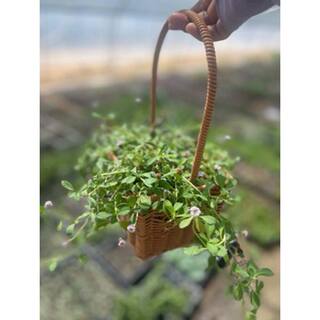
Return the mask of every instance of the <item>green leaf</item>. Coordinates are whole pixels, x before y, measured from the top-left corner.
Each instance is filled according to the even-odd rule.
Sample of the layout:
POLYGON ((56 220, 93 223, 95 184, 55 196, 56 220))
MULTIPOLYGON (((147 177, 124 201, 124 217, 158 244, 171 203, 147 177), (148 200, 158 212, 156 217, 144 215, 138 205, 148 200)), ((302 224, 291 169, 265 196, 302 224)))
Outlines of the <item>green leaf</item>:
POLYGON ((187 199, 191 199, 195 196, 193 194, 188 192, 184 192, 183 194, 183 198, 187 199))
POLYGON ((256 320, 256 313, 252 311, 248 311, 250 312, 247 312, 245 316, 245 320, 256 320))
POLYGON ((111 182, 106 185, 107 188, 111 188, 119 184, 118 183, 117 181, 113 181, 115 182, 111 182))
POLYGON ((82 253, 78 256, 78 258, 79 262, 84 265, 85 264, 87 263, 89 259, 88 256, 82 253))
POLYGON ((258 294, 254 291, 251 291, 250 294, 250 300, 252 305, 257 308, 260 306, 260 298, 258 294))
POLYGON ((256 280, 256 292, 258 293, 263 289, 264 285, 264 283, 262 281, 256 280))
POLYGON ((164 210, 169 213, 173 215, 175 212, 174 207, 170 201, 169 200, 165 200, 163 206, 164 206, 164 210))
POLYGON ((139 198, 139 203, 144 206, 149 206, 147 207, 151 206, 151 199, 150 197, 145 195, 141 195, 139 198))
POLYGON ((67 227, 66 232, 66 233, 70 235, 73 234, 75 228, 75 224, 71 224, 67 227))
POLYGON ((210 255, 216 256, 218 252, 219 248, 216 244, 213 244, 209 242, 207 243, 207 247, 208 251, 212 254, 210 255))
POLYGON ((207 249, 200 246, 189 246, 191 247, 184 248, 184 254, 191 256, 200 254, 202 252, 207 249))
POLYGON ((132 184, 136 179, 136 177, 134 176, 129 176, 125 178, 120 182, 123 184, 132 184))
POLYGON ((157 157, 152 157, 154 158, 149 159, 146 164, 148 165, 146 166, 149 166, 156 162, 158 159, 157 157))
POLYGON ((243 295, 243 290, 241 284, 237 284, 233 287, 232 292, 234 299, 238 301, 242 299, 243 295))
POLYGON ((50 272, 51 272, 55 271, 56 267, 57 267, 58 263, 57 259, 52 259, 49 264, 48 268, 50 272))
POLYGON ((125 215, 129 214, 131 210, 130 209, 129 207, 123 207, 121 208, 120 208, 117 214, 120 215, 125 215))
POLYGON ((212 216, 207 215, 205 216, 200 216, 201 219, 207 223, 207 224, 212 225, 216 223, 216 219, 212 216))
POLYGON ((215 256, 214 258, 211 254, 208 258, 208 262, 207 266, 206 271, 208 271, 215 265, 216 261, 215 256))
POLYGON ((218 252, 217 251, 217 256, 224 257, 227 255, 227 250, 224 246, 220 246, 218 252))
POLYGON ((60 220, 59 224, 58 224, 56 229, 58 230, 56 231, 61 231, 63 226, 63 222, 61 221, 60 220))
POLYGON ((225 183, 226 179, 223 175, 218 174, 216 178, 217 180, 217 184, 218 182, 219 186, 223 187, 225 183))
POLYGON ((184 228, 188 227, 190 224, 193 218, 194 217, 189 217, 183 220, 179 223, 179 228, 183 229, 184 228))
POLYGON ((248 261, 247 266, 248 274, 249 272, 250 276, 254 276, 257 270, 257 266, 250 260, 251 261, 248 261))
POLYGON ((142 173, 141 176, 145 178, 151 178, 153 176, 153 172, 144 172, 146 173, 142 173))
POLYGON ((238 274, 239 275, 244 278, 248 278, 250 277, 248 272, 241 268, 240 266, 236 265, 234 269, 234 273, 238 274))
POLYGON ((129 207, 133 208, 137 200, 138 199, 134 196, 132 196, 128 198, 127 203, 129 207))
POLYGON ((74 188, 71 183, 66 180, 62 180, 61 183, 62 186, 66 189, 70 191, 74 191, 74 188))
POLYGON ((215 229, 214 225, 205 224, 205 228, 206 234, 208 238, 211 238, 213 233, 215 229))
POLYGON ((174 210, 177 212, 183 205, 183 203, 177 202, 174 204, 174 210))
POLYGON ((264 276, 269 277, 274 275, 272 271, 268 268, 262 268, 258 270, 255 275, 258 276, 264 276))
POLYGON ((151 188, 154 183, 158 181, 156 178, 154 178, 150 177, 152 178, 142 179, 143 182, 146 186, 151 188))
POLYGON ((110 213, 104 212, 100 212, 97 214, 97 218, 99 219, 103 219, 101 220, 109 218, 109 217, 113 215, 110 213))

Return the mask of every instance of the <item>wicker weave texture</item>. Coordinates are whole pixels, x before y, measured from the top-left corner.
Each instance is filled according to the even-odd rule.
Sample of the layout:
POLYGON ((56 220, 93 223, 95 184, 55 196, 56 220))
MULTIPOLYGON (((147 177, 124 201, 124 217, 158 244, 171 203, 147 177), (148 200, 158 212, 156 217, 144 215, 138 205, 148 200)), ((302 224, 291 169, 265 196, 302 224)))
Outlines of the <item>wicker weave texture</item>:
POLYGON ((147 214, 138 216, 135 233, 128 233, 128 238, 130 243, 134 249, 135 255, 143 260, 159 255, 166 251, 181 247, 187 246, 193 241, 193 231, 191 226, 181 230, 177 225, 172 222, 168 222, 167 216, 163 213, 152 212, 147 214))

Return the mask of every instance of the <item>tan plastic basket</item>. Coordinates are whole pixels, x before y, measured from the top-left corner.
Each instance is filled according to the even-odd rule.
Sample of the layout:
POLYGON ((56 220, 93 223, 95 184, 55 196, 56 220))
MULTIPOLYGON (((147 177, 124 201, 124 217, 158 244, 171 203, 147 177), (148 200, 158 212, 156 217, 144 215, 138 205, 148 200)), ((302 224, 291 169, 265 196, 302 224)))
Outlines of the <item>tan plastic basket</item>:
MULTIPOLYGON (((174 222, 169 222, 165 213, 151 212, 150 213, 138 215, 136 226, 136 231, 128 234, 129 241, 133 247, 136 256, 144 260, 161 254, 166 251, 181 247, 187 246, 193 241, 193 231, 191 226, 181 230, 174 222)), ((190 180, 192 181, 197 177, 200 166, 213 111, 216 93, 216 77, 217 71, 215 51, 212 38, 202 17, 190 10, 181 11, 196 25, 198 29, 205 47, 208 69, 207 90, 203 115, 194 158, 190 180)), ((155 50, 153 62, 151 88, 151 128, 155 129, 156 107, 156 99, 157 77, 158 64, 161 48, 168 30, 168 20, 164 25, 160 33, 155 50)))

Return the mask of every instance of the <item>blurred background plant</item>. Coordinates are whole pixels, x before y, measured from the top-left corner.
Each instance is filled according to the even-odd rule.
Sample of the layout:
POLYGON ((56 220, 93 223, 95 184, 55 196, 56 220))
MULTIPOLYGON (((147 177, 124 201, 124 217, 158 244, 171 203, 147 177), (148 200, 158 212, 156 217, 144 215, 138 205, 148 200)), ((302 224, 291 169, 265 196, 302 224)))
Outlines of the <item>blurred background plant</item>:
MULTIPOLYGON (((116 228, 109 230, 90 242, 63 246, 67 239, 63 232, 57 232, 58 223, 81 211, 81 207, 68 198, 60 183, 63 178, 78 184, 73 169, 82 150, 99 121, 95 115, 115 114, 115 123, 147 123, 149 101, 148 96, 150 67, 155 40, 163 22, 172 11, 191 6, 194 1, 184 0, 135 1, 131 0, 87 0, 75 1, 41 0, 41 203, 51 200, 54 204, 41 215, 41 318, 45 320, 68 319, 135 319, 127 314, 140 308, 143 298, 146 310, 152 315, 145 319, 160 319, 165 316, 169 319, 242 319, 241 308, 225 295, 225 274, 206 270, 206 256, 184 257, 180 250, 170 252, 157 259, 143 263, 134 257, 129 246, 120 249, 115 246, 121 231, 116 228), (146 292, 159 292, 151 306, 146 292), (169 312, 168 297, 174 297, 170 301, 173 313, 169 312)), ((244 246, 262 264, 272 268, 276 276, 266 280, 262 308, 258 315, 261 320, 279 319, 279 146, 280 142, 279 117, 279 11, 271 11, 251 19, 227 40, 216 44, 219 71, 217 102, 209 138, 242 159, 234 170, 239 182, 238 192, 243 200, 235 207, 228 211, 239 230, 248 230, 248 236, 244 246)), ((201 116, 206 79, 202 44, 184 34, 176 32, 170 34, 164 48, 160 64, 159 103, 159 118, 167 126, 186 126, 192 134, 196 134, 201 116)))
POLYGON ((147 319, 181 319, 188 304, 188 292, 184 289, 167 280, 163 271, 163 266, 158 265, 152 273, 147 276, 142 285, 137 285, 126 292, 116 296, 114 303, 112 315, 113 319, 130 319, 134 320, 147 319))

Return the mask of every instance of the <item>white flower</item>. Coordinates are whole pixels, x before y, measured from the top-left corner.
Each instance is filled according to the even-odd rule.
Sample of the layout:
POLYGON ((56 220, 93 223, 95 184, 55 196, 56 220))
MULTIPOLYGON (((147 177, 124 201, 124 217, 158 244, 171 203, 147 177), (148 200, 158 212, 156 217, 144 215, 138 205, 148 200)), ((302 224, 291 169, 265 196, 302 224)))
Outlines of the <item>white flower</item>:
POLYGON ((135 98, 135 100, 136 103, 141 103, 142 101, 143 100, 139 97, 135 98))
POLYGON ((126 245, 126 241, 120 237, 118 241, 118 246, 120 247, 124 247, 126 245))
POLYGON ((242 236, 245 238, 247 238, 249 233, 248 232, 247 230, 242 230, 244 231, 241 231, 242 236))
POLYGON ((193 217, 197 217, 201 214, 201 210, 197 207, 193 206, 195 207, 191 207, 189 210, 191 216, 193 217))
POLYGON ((47 209, 53 207, 53 205, 52 201, 46 201, 44 205, 44 208, 47 209))
POLYGON ((222 167, 218 164, 215 164, 214 167, 215 170, 220 170, 221 168, 222 167))
POLYGON ((134 233, 136 230, 136 226, 133 224, 131 224, 127 226, 127 231, 131 233, 134 233))
POLYGON ((229 140, 231 140, 231 136, 229 135, 225 135, 224 138, 226 141, 229 140))
POLYGON ((205 173, 201 171, 199 171, 198 176, 199 177, 204 177, 205 175, 205 173))

